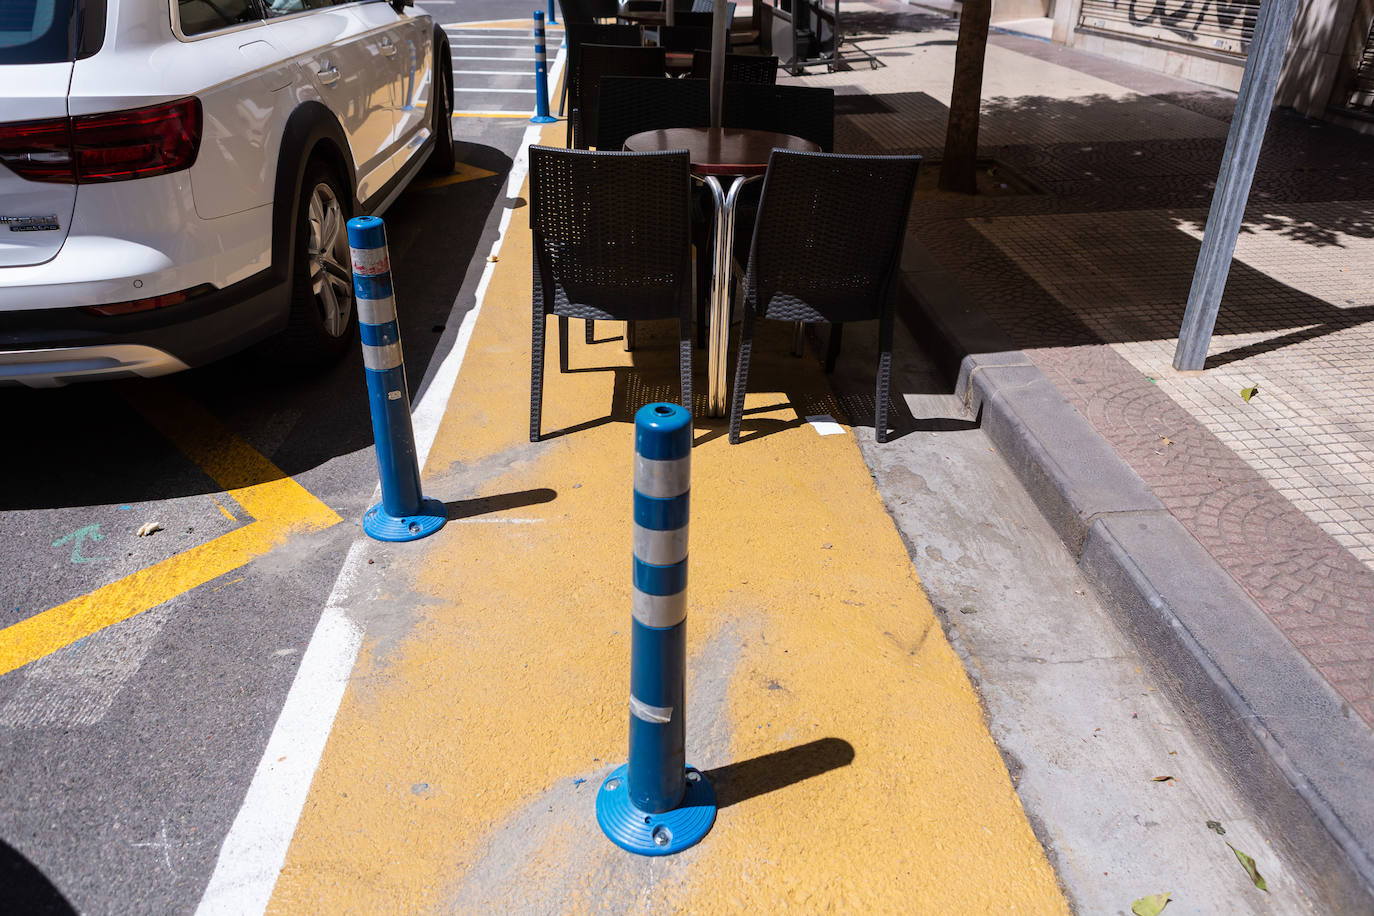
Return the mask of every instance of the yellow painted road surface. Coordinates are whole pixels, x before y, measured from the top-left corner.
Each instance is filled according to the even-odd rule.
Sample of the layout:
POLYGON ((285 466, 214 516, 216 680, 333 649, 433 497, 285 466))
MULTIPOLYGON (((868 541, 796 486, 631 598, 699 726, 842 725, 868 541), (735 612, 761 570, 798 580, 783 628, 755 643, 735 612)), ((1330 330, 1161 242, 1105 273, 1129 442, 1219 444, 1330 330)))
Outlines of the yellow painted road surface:
POLYGON ((627 752, 630 608, 632 413, 643 402, 676 397, 674 329, 642 329, 636 353, 623 352, 619 325, 599 322, 592 347, 573 321, 572 373, 559 375, 554 321, 550 322, 544 429, 571 431, 538 444, 527 442, 531 248, 526 211, 516 213, 427 470, 426 494, 492 511, 457 520, 429 539, 389 551, 356 587, 376 596, 364 645, 269 907, 273 913, 733 913, 798 912, 986 914, 1068 912, 985 725, 977 696, 942 631, 851 435, 822 437, 798 417, 829 397, 818 366, 786 356, 786 336, 761 336, 742 445, 727 444, 723 421, 698 420, 693 458, 688 681, 688 761, 708 771, 722 806, 713 829, 698 846, 666 859, 644 859, 621 851, 601 835, 593 811, 599 781, 627 752), (555 495, 541 502, 518 495, 546 489, 555 495))

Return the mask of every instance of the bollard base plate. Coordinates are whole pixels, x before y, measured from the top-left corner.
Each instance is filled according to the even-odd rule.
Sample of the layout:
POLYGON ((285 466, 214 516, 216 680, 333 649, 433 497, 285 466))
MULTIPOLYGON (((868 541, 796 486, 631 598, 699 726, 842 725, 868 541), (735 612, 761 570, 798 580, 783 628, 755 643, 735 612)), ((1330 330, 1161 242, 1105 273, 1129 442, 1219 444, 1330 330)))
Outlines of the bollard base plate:
POLYGON ((596 814, 599 825, 610 840, 627 851, 645 856, 661 856, 676 853, 694 845, 710 831, 717 813, 717 805, 714 791, 707 779, 691 766, 687 768, 686 792, 678 808, 655 815, 638 809, 630 801, 628 789, 628 765, 622 765, 612 772, 602 784, 596 800, 596 814))
POLYGON ((419 539, 433 533, 443 527, 447 519, 447 509, 441 501, 426 498, 422 500, 419 514, 399 517, 388 515, 380 502, 365 511, 362 524, 365 533, 376 540, 391 542, 401 542, 419 539))
POLYGON ((539 116, 541 115, 531 116, 530 121, 533 123, 541 123, 539 124, 552 123, 558 121, 557 117, 547 115, 539 116))

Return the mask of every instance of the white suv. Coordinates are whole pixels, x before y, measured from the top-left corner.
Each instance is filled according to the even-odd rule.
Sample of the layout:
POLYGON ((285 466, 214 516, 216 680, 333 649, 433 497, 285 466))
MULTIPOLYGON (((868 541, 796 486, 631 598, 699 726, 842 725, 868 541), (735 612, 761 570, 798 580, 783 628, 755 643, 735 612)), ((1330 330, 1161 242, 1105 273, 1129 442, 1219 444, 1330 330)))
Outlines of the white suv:
POLYGON ((348 349, 356 324, 345 223, 348 216, 382 212, 426 162, 445 173, 453 169, 451 64, 447 40, 430 16, 400 0, 354 0, 0 0, 0 383, 50 386, 80 379, 159 375, 206 363, 259 341, 298 364, 323 363, 348 349))

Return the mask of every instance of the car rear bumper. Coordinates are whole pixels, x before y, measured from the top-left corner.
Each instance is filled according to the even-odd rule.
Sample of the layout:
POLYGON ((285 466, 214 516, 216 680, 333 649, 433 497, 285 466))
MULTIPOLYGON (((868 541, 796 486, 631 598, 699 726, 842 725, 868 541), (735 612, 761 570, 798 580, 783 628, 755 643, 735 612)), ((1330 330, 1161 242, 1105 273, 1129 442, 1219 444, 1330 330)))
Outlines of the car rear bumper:
POLYGON ((81 381, 167 374, 207 363, 238 351, 285 328, 289 305, 289 284, 268 270, 242 281, 167 308, 121 316, 98 316, 73 308, 0 312, 0 385, 51 387, 81 381))

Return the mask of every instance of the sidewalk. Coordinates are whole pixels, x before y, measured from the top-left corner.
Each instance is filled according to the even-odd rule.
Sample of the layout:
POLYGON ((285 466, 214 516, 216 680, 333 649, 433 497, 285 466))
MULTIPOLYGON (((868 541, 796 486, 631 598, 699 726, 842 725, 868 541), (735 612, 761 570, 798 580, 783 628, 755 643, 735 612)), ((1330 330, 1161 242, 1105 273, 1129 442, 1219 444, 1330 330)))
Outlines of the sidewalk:
MULTIPOLYGON (((1374 416, 1374 140, 1279 112, 1271 121, 1205 373, 1177 374, 1170 364, 1234 100, 1224 93, 1024 37, 993 35, 985 74, 981 154, 996 162, 984 195, 971 199, 929 191, 917 198, 904 268, 910 322, 959 375, 958 393, 974 408, 1078 561, 1203 717, 1223 753, 1302 840, 1351 863, 1351 886, 1374 883, 1374 739, 1374 416)), ((922 36, 930 17, 897 4, 874 4, 860 43, 888 66, 809 78, 847 95, 836 130, 838 152, 941 154, 954 47, 922 36)))

